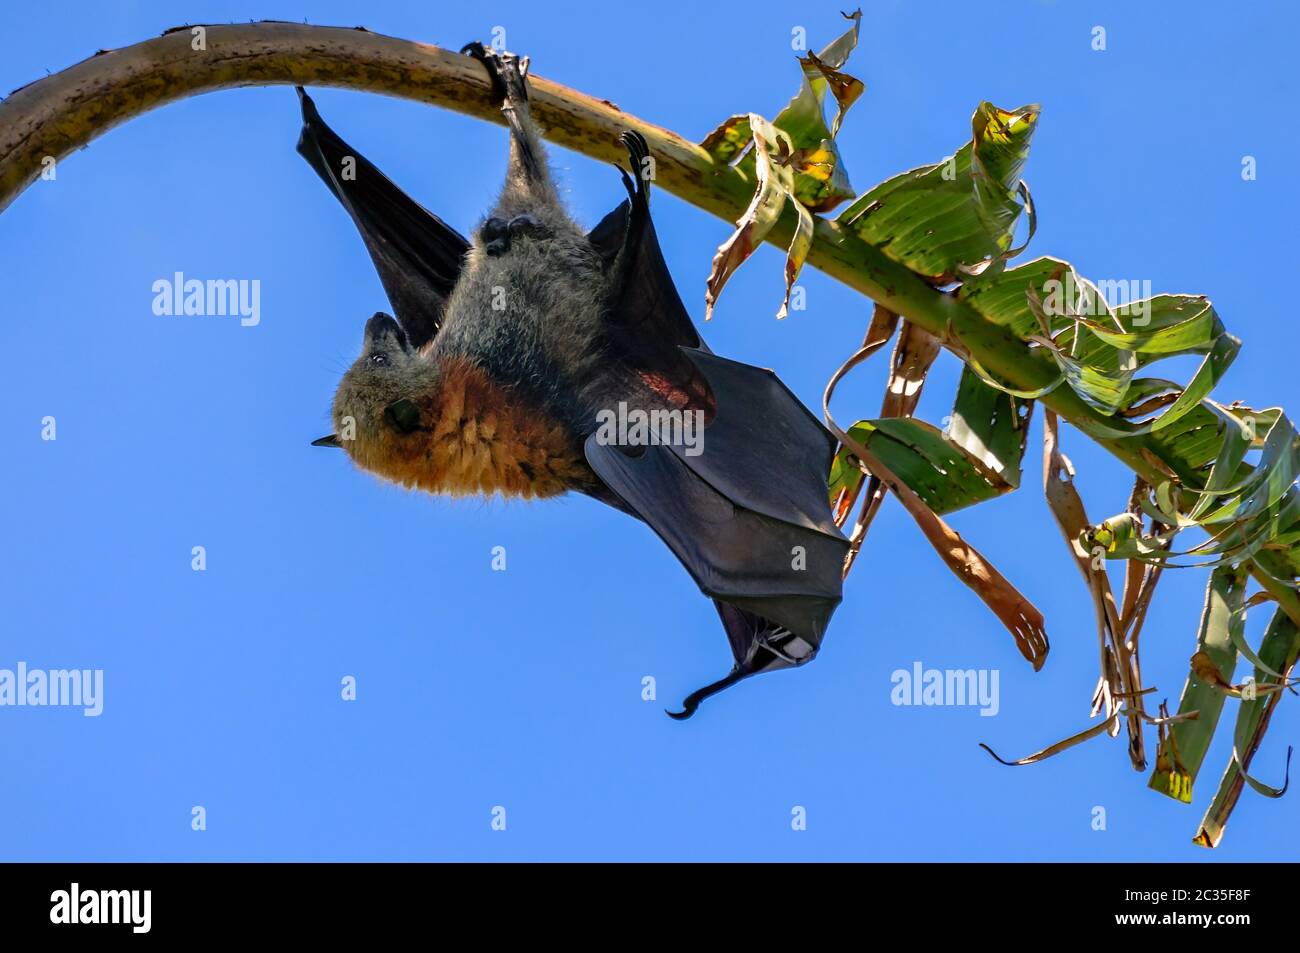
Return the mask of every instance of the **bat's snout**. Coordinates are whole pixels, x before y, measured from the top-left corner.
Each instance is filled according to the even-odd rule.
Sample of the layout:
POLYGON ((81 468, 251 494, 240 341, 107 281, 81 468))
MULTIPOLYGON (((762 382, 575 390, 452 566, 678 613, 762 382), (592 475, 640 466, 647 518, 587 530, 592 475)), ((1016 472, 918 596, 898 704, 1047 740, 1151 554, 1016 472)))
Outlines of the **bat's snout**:
POLYGON ((403 351, 408 350, 408 342, 406 334, 394 317, 382 312, 377 312, 368 320, 365 330, 365 339, 369 342, 377 343, 387 338, 391 338, 403 351))

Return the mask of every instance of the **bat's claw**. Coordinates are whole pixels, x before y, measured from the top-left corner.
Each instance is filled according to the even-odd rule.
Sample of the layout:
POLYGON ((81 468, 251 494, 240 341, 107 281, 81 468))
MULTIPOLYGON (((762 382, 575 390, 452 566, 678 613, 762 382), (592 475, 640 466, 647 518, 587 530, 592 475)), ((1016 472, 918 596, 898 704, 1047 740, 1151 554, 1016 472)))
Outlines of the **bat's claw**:
POLYGON ((461 48, 460 52, 473 58, 480 62, 488 72, 493 88, 494 94, 503 101, 507 98, 507 89, 500 70, 499 57, 496 51, 484 46, 480 41, 472 41, 461 48))
POLYGON ((682 703, 682 711, 676 712, 665 710, 666 715, 674 719, 680 721, 688 719, 697 711, 700 704, 706 699, 732 686, 754 672, 736 665, 727 676, 700 689, 690 694, 682 703))
POLYGON ((636 130, 629 129, 620 134, 619 141, 627 151, 635 171, 640 172, 644 167, 646 158, 650 156, 649 145, 643 134, 636 130))
POLYGON ((615 166, 619 171, 631 202, 632 218, 628 223, 629 233, 639 234, 644 220, 649 215, 649 183, 652 172, 652 162, 648 142, 639 131, 628 129, 619 136, 619 141, 628 153, 628 161, 632 175, 620 165, 615 166))
POLYGON ((463 46, 460 52, 477 60, 482 64, 489 74, 495 94, 504 102, 516 101, 520 103, 526 103, 528 98, 526 80, 529 64, 529 57, 519 57, 515 54, 486 47, 479 41, 473 41, 463 46))

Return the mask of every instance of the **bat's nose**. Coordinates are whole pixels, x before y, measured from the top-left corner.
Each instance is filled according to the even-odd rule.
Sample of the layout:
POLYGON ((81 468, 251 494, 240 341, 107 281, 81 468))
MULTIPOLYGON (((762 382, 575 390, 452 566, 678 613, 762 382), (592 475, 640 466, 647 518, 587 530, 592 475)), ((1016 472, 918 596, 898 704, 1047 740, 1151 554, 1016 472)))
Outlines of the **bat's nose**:
POLYGON ((388 336, 393 337, 404 350, 407 346, 406 335, 396 320, 391 316, 382 312, 377 312, 368 320, 365 331, 366 338, 372 340, 378 340, 388 336))

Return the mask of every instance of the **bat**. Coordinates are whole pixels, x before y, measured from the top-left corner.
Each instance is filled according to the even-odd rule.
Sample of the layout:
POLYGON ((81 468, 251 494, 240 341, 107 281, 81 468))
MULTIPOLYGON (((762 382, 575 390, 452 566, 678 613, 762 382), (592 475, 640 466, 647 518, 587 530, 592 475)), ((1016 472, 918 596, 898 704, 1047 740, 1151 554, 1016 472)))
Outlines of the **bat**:
POLYGON ((352 218, 373 261, 396 317, 377 312, 366 324, 361 355, 342 377, 331 406, 335 432, 313 444, 344 449, 357 466, 406 487, 438 494, 546 498, 569 492, 583 493, 647 523, 716 605, 735 662, 727 676, 688 695, 674 718, 690 717, 703 700, 751 675, 803 665, 816 655, 842 592, 842 567, 848 544, 831 517, 826 481, 836 441, 773 373, 711 353, 687 312, 668 271, 650 215, 649 150, 645 137, 631 130, 620 136, 633 175, 619 167, 627 198, 588 233, 574 222, 558 197, 528 101, 527 59, 471 43, 462 50, 485 66, 510 133, 507 179, 493 209, 467 239, 406 195, 324 123, 310 97, 299 87, 303 125, 297 148, 352 218))

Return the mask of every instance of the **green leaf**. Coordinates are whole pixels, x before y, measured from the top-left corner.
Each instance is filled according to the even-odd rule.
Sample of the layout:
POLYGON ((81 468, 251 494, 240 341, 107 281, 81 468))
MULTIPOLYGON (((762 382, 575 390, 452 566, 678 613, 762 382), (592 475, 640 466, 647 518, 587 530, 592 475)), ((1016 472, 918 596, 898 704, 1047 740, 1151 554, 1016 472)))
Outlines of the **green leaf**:
POLYGON ((941 515, 991 498, 1009 490, 1011 486, 978 464, 932 425, 916 418, 881 418, 857 423, 849 432, 874 453, 935 512, 941 515))
POLYGON ((1295 557, 1293 541, 1300 538, 1300 493, 1294 485, 1300 469, 1300 437, 1287 417, 1276 409, 1255 412, 1244 408, 1226 408, 1210 404, 1222 418, 1222 424, 1213 434, 1221 442, 1212 464, 1196 472, 1194 485, 1202 484, 1200 491, 1166 481, 1155 487, 1155 499, 1139 500, 1145 511, 1173 529, 1144 536, 1138 531, 1106 548, 1109 558, 1135 559, 1167 565, 1182 565, 1171 560, 1191 556, 1203 561, 1199 565, 1215 565, 1227 561, 1238 562, 1259 552, 1264 546, 1285 547, 1289 558, 1295 557), (1210 537, 1195 547, 1180 552, 1161 548, 1159 544, 1173 532, 1192 527, 1201 527, 1210 537), (1242 463, 1246 452, 1252 445, 1262 445, 1262 454, 1255 468, 1242 463), (1265 426, 1269 429, 1262 436, 1256 428, 1265 426))
POLYGON ((749 114, 731 116, 710 133, 700 144, 716 163, 730 165, 737 161, 753 140, 749 114))
POLYGON ((854 193, 850 184, 836 145, 832 139, 822 139, 816 145, 799 149, 794 154, 793 163, 795 168, 794 185, 794 196, 802 206, 819 213, 829 211, 847 199, 852 198, 854 193))
POLYGON ((972 117, 972 140, 943 162, 915 169, 887 180, 855 200, 836 220, 897 262, 934 281, 946 281, 1000 257, 1010 249, 1021 206, 1016 200, 1022 171, 1039 114, 1037 104, 1007 112, 984 101, 972 117))
MULTIPOLYGON (((1194 670, 1189 674, 1180 699, 1178 714, 1199 713, 1194 720, 1178 722, 1170 726, 1168 738, 1157 753, 1157 763, 1149 782, 1149 788, 1190 804, 1194 784, 1218 723, 1226 696, 1219 686, 1199 675, 1194 670)), ((1231 679, 1238 657, 1233 635, 1244 625, 1243 605, 1245 588, 1245 574, 1236 567, 1223 566, 1214 570, 1211 575, 1198 635, 1198 653, 1204 653, 1224 679, 1231 679)))
MULTIPOLYGON (((1202 821, 1195 842, 1203 846, 1214 847, 1219 843, 1229 818, 1239 798, 1247 771, 1265 733, 1272 713, 1281 698, 1281 693, 1258 694, 1254 699, 1243 699, 1239 707, 1234 734, 1234 753, 1227 766, 1217 792, 1202 821)), ((1265 633, 1258 655, 1264 667, 1256 666, 1254 677, 1257 684, 1272 679, 1270 671, 1288 675, 1300 657, 1300 630, 1282 609, 1277 609, 1265 633)))
POLYGON ((1012 397, 987 385, 968 367, 963 367, 956 398, 946 433, 947 438, 1010 488, 1019 487, 1021 473, 1021 462, 1025 448, 1032 402, 1012 397))
MULTIPOLYGON (((874 453, 936 513, 943 515, 1003 494, 1020 485, 1020 466, 1028 424, 1028 407, 984 385, 971 371, 964 373, 947 433, 917 418, 888 417, 857 422, 848 433, 874 453)), ((847 459, 850 453, 842 447, 833 462, 830 477, 830 497, 833 506, 842 490, 855 490, 862 475, 847 459)))
MULTIPOLYGON (((1113 309, 1100 288, 1082 277, 1066 262, 1046 257, 1000 273, 982 275, 964 283, 957 294, 983 315, 1049 350, 1062 373, 1049 390, 1064 383, 1099 412, 1114 415, 1136 407, 1155 394, 1177 391, 1177 398, 1158 415, 1141 426, 1128 428, 1127 436, 1167 431, 1199 407, 1236 357, 1241 342, 1227 333, 1209 301, 1202 296, 1168 295, 1118 302, 1113 309), (1205 356, 1189 383, 1180 386, 1159 378, 1136 378, 1137 372, 1164 358, 1191 354, 1205 356)), ((1117 283, 1103 283, 1113 295, 1126 297, 1117 283)))

